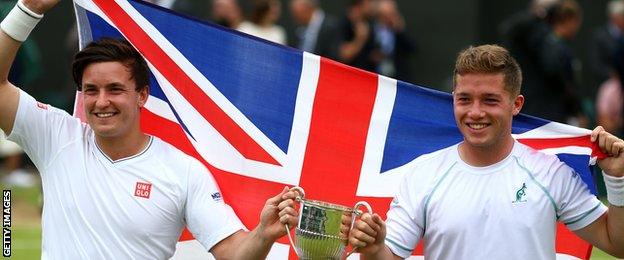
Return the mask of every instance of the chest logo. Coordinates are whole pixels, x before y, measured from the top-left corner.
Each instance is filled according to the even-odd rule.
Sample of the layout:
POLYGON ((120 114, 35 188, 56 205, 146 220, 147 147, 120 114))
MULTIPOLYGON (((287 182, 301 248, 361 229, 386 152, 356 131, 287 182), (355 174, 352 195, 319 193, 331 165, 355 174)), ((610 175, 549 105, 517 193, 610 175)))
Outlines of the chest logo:
POLYGON ((149 183, 137 182, 135 188, 134 196, 145 198, 149 199, 150 197, 151 190, 152 184, 149 183))
POLYGON ((526 183, 523 183, 521 188, 517 190, 515 196, 515 200, 511 203, 523 203, 527 201, 526 198, 526 190, 527 188, 526 183))

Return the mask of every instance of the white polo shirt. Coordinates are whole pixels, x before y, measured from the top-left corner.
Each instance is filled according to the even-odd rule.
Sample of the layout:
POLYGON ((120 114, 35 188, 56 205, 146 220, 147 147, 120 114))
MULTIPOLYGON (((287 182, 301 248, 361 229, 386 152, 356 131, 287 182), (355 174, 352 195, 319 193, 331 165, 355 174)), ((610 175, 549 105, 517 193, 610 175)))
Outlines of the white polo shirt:
POLYGON ((223 239, 244 227, 229 206, 224 203, 217 185, 212 176, 200 162, 155 137, 151 137, 149 145, 141 152, 134 156, 112 161, 96 145, 92 128, 63 111, 37 102, 29 95, 21 90, 19 105, 13 129, 8 138, 21 145, 39 170, 42 180, 44 198, 42 259, 169 259, 174 253, 176 243, 185 225, 208 250, 223 239))
POLYGON ((414 161, 413 169, 407 174, 388 212, 386 245, 398 256, 408 257, 420 239, 424 238, 424 249, 425 259, 556 259, 555 247, 556 221, 562 221, 570 230, 578 230, 590 224, 606 212, 607 208, 591 193, 578 175, 554 155, 546 155, 515 141, 512 152, 502 161, 486 167, 472 167, 460 159, 457 145, 420 157, 414 161))

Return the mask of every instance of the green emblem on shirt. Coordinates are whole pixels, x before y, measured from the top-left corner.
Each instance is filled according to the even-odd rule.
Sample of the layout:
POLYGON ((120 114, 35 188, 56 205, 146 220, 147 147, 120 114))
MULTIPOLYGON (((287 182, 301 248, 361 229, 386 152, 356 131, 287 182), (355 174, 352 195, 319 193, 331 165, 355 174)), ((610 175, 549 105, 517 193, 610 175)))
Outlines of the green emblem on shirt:
POLYGON ((526 188, 526 183, 523 183, 521 188, 520 189, 516 191, 515 197, 515 201, 511 202, 513 203, 526 202, 526 192, 527 186, 526 188))

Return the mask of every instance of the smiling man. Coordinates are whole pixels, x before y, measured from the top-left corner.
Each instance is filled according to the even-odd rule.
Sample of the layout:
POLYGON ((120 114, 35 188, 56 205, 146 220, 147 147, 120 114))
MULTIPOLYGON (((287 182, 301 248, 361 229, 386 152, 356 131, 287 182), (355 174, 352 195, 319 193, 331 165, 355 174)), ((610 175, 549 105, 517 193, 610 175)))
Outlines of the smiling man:
POLYGON ((512 118, 520 112, 525 98, 520 94, 521 72, 517 63, 504 48, 493 44, 469 48, 461 52, 456 60, 453 99, 454 113, 457 125, 464 138, 462 143, 417 158, 392 202, 385 222, 377 215, 365 214, 356 223, 350 235, 350 242, 357 247, 365 259, 406 259, 423 238, 425 258, 434 259, 554 259, 556 224, 559 220, 582 238, 614 256, 624 257, 624 141, 597 127, 590 136, 609 157, 598 161, 604 172, 610 204, 608 209, 593 195, 574 171, 555 156, 542 153, 515 141, 511 136, 512 118))
POLYGON ((40 171, 44 194, 42 259, 168 259, 174 254, 176 243, 184 227, 188 227, 198 241, 218 259, 260 259, 265 257, 276 239, 286 234, 284 224, 295 226, 296 219, 287 215, 280 218, 280 210, 291 210, 293 194, 286 189, 268 200, 260 215, 260 222, 252 232, 247 231, 229 206, 225 204, 215 181, 210 173, 200 162, 159 139, 140 132, 140 112, 149 96, 147 64, 140 54, 126 40, 104 39, 91 43, 76 55, 73 64, 73 76, 76 84, 84 93, 84 111, 88 124, 84 124, 64 111, 40 103, 7 81, 7 74, 19 47, 46 11, 55 5, 59 0, 22 0, 0 24, 0 128, 9 134, 7 138, 21 145, 40 171))

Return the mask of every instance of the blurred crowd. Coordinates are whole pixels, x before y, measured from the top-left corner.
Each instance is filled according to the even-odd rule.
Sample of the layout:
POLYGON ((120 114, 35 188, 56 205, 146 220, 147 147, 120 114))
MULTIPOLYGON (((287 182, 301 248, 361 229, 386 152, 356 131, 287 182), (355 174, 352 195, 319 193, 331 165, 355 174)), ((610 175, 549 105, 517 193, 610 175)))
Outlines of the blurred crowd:
MULTIPOLYGON (((605 13, 607 23, 594 31, 588 45, 587 65, 582 66, 579 58, 569 44, 575 39, 583 20, 583 10, 575 0, 531 0, 527 9, 510 16, 499 25, 498 43, 509 49, 523 69, 523 93, 527 99, 522 112, 535 116, 586 128, 601 124, 609 131, 623 136, 623 99, 620 79, 624 72, 624 1, 614 0, 607 3, 605 13), (580 78, 583 69, 588 70, 591 77, 581 84, 580 78)), ((409 64, 417 52, 416 36, 408 34, 405 21, 396 0, 346 0, 344 12, 332 14, 324 11, 318 0, 250 0, 251 7, 246 16, 237 0, 212 0, 211 17, 214 22, 276 43, 287 45, 339 61, 352 66, 401 80, 407 80, 415 73, 409 64), (288 10, 296 29, 290 40, 283 27, 278 23, 283 8, 288 10), (288 3, 287 8, 282 7, 281 3, 288 3)))
MULTIPOLYGON (((579 57, 570 46, 583 22, 583 10, 575 0, 532 0, 527 8, 505 19, 499 26, 497 43, 507 47, 520 64, 523 71, 523 92, 526 102, 522 112, 547 119, 587 128, 602 124, 607 131, 623 136, 623 98, 621 79, 624 75, 624 0, 612 0, 607 3, 605 13, 606 24, 594 30, 590 39, 587 48, 587 62, 581 66, 579 57), (592 77, 583 81, 579 80, 582 70, 587 70, 592 77)), ((410 66, 411 62, 417 55, 417 37, 408 33, 406 23, 397 0, 344 0, 345 8, 339 13, 326 12, 318 0, 210 0, 210 20, 218 24, 280 44, 286 45, 329 58, 359 68, 401 80, 409 80, 415 72, 410 66), (285 12, 289 12, 289 23, 295 25, 293 33, 287 33, 280 17, 285 12)), ((35 44, 27 42, 21 49, 11 75, 11 80, 20 86, 40 76, 39 51, 35 44)), ((165 8, 182 11, 189 1, 163 0, 147 0, 165 8)), ((4 159, 4 172, 12 172, 20 169, 20 159, 4 159)), ((3 0, 0 4, 0 14, 4 15, 16 2, 3 0)), ((69 46, 77 46, 74 31, 68 38, 69 46)), ((3 152, 0 156, 10 158, 16 154, 13 148, 9 154, 3 152)), ((73 104, 73 96, 69 96, 60 104, 73 104)), ((0 141, 0 152, 5 145, 6 141, 0 141)))
POLYGON ((360 68, 396 78, 401 79, 410 71, 407 61, 416 49, 415 43, 405 32, 405 22, 399 11, 395 0, 348 0, 345 12, 336 16, 325 12, 321 7, 318 0, 288 0, 290 14, 296 26, 294 39, 287 39, 287 33, 282 26, 276 24, 282 12, 281 2, 277 0, 251 0, 251 9, 248 16, 244 16, 236 0, 213 0, 212 5, 212 18, 216 23, 277 43, 287 45, 339 61, 360 68))
POLYGON ((583 91, 579 82, 582 67, 577 56, 572 50, 570 43, 576 36, 582 23, 583 13, 578 3, 573 0, 534 0, 529 8, 514 15, 503 22, 500 27, 501 41, 519 62, 523 71, 523 94, 527 99, 522 111, 528 114, 556 121, 587 128, 597 125, 603 125, 608 131, 622 135, 622 88, 619 80, 624 72, 622 65, 624 61, 624 39, 622 34, 624 29, 624 1, 610 1, 607 5, 607 24, 594 30, 588 48, 588 62, 586 66, 592 78, 586 83, 588 91, 583 91))

